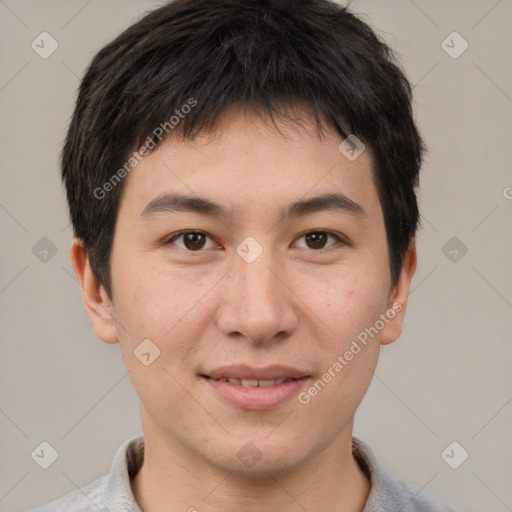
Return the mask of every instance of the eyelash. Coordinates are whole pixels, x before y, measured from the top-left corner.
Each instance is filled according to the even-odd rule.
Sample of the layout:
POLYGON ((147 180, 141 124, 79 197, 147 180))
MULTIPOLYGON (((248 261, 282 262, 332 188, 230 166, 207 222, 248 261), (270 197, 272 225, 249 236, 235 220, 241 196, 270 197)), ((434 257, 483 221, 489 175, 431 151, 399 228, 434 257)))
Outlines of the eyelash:
MULTIPOLYGON (((324 234, 333 238, 339 243, 344 245, 348 245, 346 241, 339 235, 330 231, 324 230, 311 230, 300 235, 297 240, 302 238, 310 234, 324 234)), ((202 231, 196 231, 190 230, 180 232, 174 235, 169 239, 165 243, 165 245, 173 244, 175 240, 187 234, 198 234, 205 235, 212 240, 214 239, 206 233, 202 231)), ((309 249, 315 252, 320 252, 327 251, 334 247, 337 244, 334 244, 328 247, 319 249, 309 249)), ((191 250, 184 248, 178 247, 178 248, 190 253, 198 253, 203 252, 207 249, 200 249, 196 251, 191 250)))

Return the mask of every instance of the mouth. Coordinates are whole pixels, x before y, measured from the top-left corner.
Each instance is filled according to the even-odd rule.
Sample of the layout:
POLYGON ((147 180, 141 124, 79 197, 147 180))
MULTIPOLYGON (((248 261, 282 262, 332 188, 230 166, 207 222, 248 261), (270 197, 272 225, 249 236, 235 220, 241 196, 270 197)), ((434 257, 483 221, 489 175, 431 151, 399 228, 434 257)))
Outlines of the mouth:
POLYGON ((199 374, 200 378, 206 383, 216 399, 219 398, 226 403, 248 410, 262 410, 275 408, 287 402, 300 391, 312 375, 295 368, 275 365, 262 368, 254 368, 243 365, 239 366, 227 366, 199 374))
POLYGON ((242 379, 231 377, 224 377, 215 379, 206 375, 201 375, 201 377, 214 380, 220 382, 228 382, 235 385, 239 386, 248 387, 269 387, 283 384, 289 382, 307 379, 309 377, 307 376, 296 378, 288 378, 266 379, 242 379))
POLYGON ((262 383, 262 387, 283 383, 288 380, 296 380, 301 378, 311 376, 306 372, 294 367, 282 365, 272 365, 258 368, 243 364, 237 365, 226 365, 201 374, 202 376, 216 380, 223 381, 228 381, 234 384, 256 387, 257 383, 262 383))

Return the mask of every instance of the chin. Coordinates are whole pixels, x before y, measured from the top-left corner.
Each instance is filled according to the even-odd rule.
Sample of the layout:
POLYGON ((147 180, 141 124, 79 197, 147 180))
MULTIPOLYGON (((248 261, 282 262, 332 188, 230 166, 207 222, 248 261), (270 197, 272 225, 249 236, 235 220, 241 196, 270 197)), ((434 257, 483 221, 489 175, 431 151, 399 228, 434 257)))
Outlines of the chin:
POLYGON ((211 452, 202 455, 210 464, 220 470, 244 477, 268 479, 270 475, 275 476, 288 474, 299 468, 308 457, 308 447, 304 443, 304 438, 300 443, 293 437, 288 438, 270 439, 271 433, 269 437, 267 429, 264 434, 241 436, 227 439, 225 445, 212 446, 211 452))
POLYGON ((301 466, 302 457, 298 458, 296 453, 301 451, 296 449, 293 459, 289 450, 284 450, 282 455, 274 453, 270 454, 264 450, 252 460, 247 455, 242 462, 237 457, 233 458, 226 458, 224 453, 224 458, 215 458, 210 461, 212 465, 234 477, 268 480, 269 478, 287 475, 293 472, 301 466))

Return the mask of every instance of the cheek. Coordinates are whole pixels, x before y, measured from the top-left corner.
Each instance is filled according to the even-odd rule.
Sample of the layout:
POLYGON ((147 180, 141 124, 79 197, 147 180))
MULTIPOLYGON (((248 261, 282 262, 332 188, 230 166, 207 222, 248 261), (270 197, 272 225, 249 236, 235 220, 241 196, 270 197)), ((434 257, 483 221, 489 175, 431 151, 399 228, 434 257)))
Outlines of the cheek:
POLYGON ((172 352, 173 359, 179 361, 190 350, 192 341, 198 339, 207 319, 204 309, 207 304, 205 296, 216 280, 212 272, 207 279, 202 279, 202 275, 191 275, 191 273, 174 269, 170 272, 162 270, 165 266, 158 264, 147 265, 141 260, 138 265, 135 258, 127 258, 123 261, 117 261, 117 270, 112 276, 115 314, 119 325, 118 331, 123 350, 133 350, 142 340, 149 338, 160 348, 162 360, 166 358, 168 353, 172 352))
POLYGON ((156 270, 156 266, 130 265, 127 260, 125 266, 118 266, 122 271, 112 276, 113 288, 118 300, 114 300, 119 339, 123 357, 133 386, 141 401, 154 417, 166 417, 171 403, 178 410, 181 404, 187 404, 187 393, 184 388, 188 386, 190 376, 184 374, 183 363, 187 357, 192 357, 208 321, 206 293, 214 284, 214 278, 211 283, 173 272, 166 273, 156 270), (149 352, 149 357, 143 356, 149 352))
POLYGON ((339 279, 331 280, 327 286, 316 286, 310 298, 314 311, 318 313, 318 318, 311 317, 308 321, 325 324, 328 328, 323 330, 324 335, 321 341, 322 353, 322 373, 319 377, 320 382, 315 386, 318 390, 312 390, 313 394, 323 395, 320 400, 315 400, 317 406, 330 401, 342 404, 350 410, 355 410, 369 385, 378 360, 383 323, 380 319, 382 314, 386 312, 388 279, 372 269, 368 268, 363 271, 345 271, 339 279))
POLYGON ((330 287, 317 288, 315 308, 321 318, 307 320, 318 324, 325 324, 328 328, 323 330, 324 335, 318 341, 318 350, 321 354, 321 372, 306 390, 301 403, 306 403, 313 417, 320 416, 325 424, 338 426, 346 424, 350 419, 361 401, 369 386, 377 363, 380 347, 380 330, 373 330, 383 311, 385 288, 374 281, 369 284, 367 277, 354 273, 337 282, 331 282, 330 287))
POLYGON ((381 273, 369 267, 359 269, 349 268, 322 282, 314 279, 302 282, 299 290, 309 290, 306 301, 318 318, 314 322, 325 324, 329 351, 343 351, 362 332, 374 325, 386 308, 387 300, 388 278, 383 279, 382 275, 386 276, 385 271, 381 273))

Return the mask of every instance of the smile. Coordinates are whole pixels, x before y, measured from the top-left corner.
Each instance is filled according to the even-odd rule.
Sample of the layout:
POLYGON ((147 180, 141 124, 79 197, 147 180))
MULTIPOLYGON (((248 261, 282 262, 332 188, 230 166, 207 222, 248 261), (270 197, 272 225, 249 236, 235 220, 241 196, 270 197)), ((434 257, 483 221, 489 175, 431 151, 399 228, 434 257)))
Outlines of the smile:
POLYGON ((295 368, 279 365, 268 366, 263 368, 253 368, 246 365, 233 365, 215 369, 199 375, 202 381, 207 384, 213 400, 220 400, 224 403, 246 410, 263 410, 272 409, 287 403, 302 390, 311 376, 305 372, 295 368))
POLYGON ((240 379, 232 377, 223 377, 225 378, 213 379, 219 382, 228 382, 235 385, 246 387, 268 387, 281 384, 295 380, 300 380, 298 379, 290 378, 268 379, 256 380, 258 379, 240 379))

